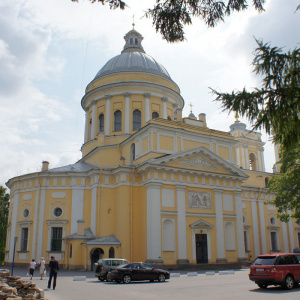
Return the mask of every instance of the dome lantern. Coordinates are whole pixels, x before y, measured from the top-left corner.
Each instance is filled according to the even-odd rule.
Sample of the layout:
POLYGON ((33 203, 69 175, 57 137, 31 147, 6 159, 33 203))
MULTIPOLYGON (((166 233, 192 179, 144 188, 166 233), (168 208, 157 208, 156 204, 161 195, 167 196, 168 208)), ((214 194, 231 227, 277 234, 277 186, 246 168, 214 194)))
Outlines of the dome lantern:
POLYGON ((142 40, 143 40, 143 36, 138 32, 134 29, 133 29, 127 33, 124 37, 124 38, 126 42, 123 50, 121 53, 132 51, 136 51, 140 52, 145 53, 145 52, 141 44, 142 40))

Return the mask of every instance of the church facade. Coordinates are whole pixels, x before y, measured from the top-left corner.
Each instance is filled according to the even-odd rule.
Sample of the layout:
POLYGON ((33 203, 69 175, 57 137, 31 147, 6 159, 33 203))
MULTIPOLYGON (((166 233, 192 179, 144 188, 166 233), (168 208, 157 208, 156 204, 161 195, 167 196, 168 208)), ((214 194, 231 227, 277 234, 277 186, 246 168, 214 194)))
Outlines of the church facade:
POLYGON ((90 269, 99 258, 117 257, 129 260, 170 265, 189 263, 195 264, 237 262, 254 259, 258 254, 277 252, 289 252, 300 245, 300 226, 293 220, 285 224, 276 218, 276 208, 266 202, 275 196, 267 193, 267 183, 272 174, 265 172, 264 163, 264 146, 260 133, 247 130, 246 125, 236 120, 228 132, 209 129, 203 112, 196 118, 192 112, 186 119, 182 115, 184 101, 180 94, 180 90, 165 68, 145 52, 142 46, 143 37, 134 28, 125 35, 125 45, 123 51, 105 64, 87 87, 81 103, 86 117, 84 142, 82 146, 82 158, 73 165, 50 169, 48 161, 43 162, 42 171, 11 178, 7 183, 11 196, 6 249, 6 263, 12 263, 15 248, 15 263, 26 264, 33 258, 38 259, 42 256, 48 260, 53 254, 66 269, 90 269))

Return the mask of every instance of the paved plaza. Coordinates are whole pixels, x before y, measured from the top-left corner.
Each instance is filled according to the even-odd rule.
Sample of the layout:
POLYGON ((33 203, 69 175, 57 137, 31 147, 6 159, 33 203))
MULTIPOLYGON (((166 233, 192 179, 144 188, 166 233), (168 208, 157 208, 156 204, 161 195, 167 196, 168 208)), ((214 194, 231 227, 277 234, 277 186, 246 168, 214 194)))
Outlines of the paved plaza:
MULTIPOLYGON (((195 272, 181 272, 179 277, 171 277, 171 279, 164 283, 137 282, 126 285, 106 282, 101 282, 95 277, 93 272, 67 271, 60 271, 58 277, 56 290, 47 290, 47 284, 48 278, 40 280, 37 273, 33 280, 39 288, 45 289, 45 299, 50 300, 66 300, 83 299, 87 300, 94 299, 105 299, 112 300, 117 299, 128 300, 155 299, 174 300, 213 299, 232 300, 236 299, 241 300, 253 299, 258 300, 262 299, 283 300, 286 296, 289 300, 300 299, 300 286, 290 291, 285 290, 280 287, 271 287, 265 290, 260 289, 252 282, 248 278, 249 269, 243 269, 241 270, 236 270, 231 274, 219 275, 224 272, 215 271, 215 275, 206 275, 206 272, 197 272, 195 277, 195 272), (86 276, 86 280, 82 281, 74 281, 74 276, 86 276)), ((25 274, 27 270, 16 269, 13 275, 23 276, 26 280, 25 274)))

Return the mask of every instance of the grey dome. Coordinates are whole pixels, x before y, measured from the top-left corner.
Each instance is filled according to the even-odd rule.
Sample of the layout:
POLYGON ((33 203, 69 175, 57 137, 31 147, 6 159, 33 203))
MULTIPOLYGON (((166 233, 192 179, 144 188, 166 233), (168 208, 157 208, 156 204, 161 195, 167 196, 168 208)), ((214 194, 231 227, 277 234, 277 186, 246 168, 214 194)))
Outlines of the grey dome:
POLYGON ((133 29, 126 34, 124 38, 126 42, 123 50, 121 54, 114 57, 107 62, 100 70, 95 77, 95 79, 104 76, 116 73, 125 72, 136 72, 149 73, 165 77, 171 79, 169 74, 166 69, 153 58, 146 54, 140 42, 143 40, 143 36, 133 29))

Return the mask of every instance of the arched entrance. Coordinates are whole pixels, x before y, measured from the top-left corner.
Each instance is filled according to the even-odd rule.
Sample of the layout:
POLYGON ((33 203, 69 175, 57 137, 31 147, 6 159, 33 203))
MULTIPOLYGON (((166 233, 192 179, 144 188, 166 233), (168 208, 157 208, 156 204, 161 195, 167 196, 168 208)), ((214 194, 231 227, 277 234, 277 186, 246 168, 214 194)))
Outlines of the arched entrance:
POLYGON ((103 249, 101 248, 95 248, 93 249, 92 249, 90 253, 91 263, 91 271, 95 270, 94 269, 94 265, 99 259, 103 257, 104 253, 103 249))

